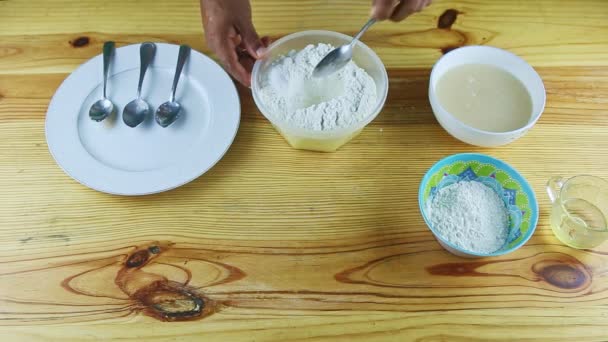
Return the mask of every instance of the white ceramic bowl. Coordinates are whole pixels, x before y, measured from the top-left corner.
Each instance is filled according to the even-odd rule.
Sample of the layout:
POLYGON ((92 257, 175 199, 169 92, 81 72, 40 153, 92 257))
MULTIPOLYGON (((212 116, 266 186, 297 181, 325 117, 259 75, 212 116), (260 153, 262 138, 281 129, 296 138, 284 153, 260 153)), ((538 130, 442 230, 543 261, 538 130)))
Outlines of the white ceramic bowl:
POLYGON ((387 97, 388 87, 388 76, 385 68, 381 60, 371 49, 361 42, 357 42, 353 51, 353 59, 357 65, 365 70, 372 78, 376 84, 377 96, 377 103, 366 119, 354 126, 335 130, 318 132, 291 126, 274 115, 267 109, 259 96, 262 78, 273 61, 279 57, 286 54, 292 50, 299 50, 311 44, 326 43, 338 46, 349 43, 353 38, 340 33, 328 31, 304 31, 285 36, 270 45, 267 59, 256 61, 252 73, 252 91, 254 100, 261 113, 266 117, 293 148, 327 152, 332 152, 348 142, 360 133, 364 127, 370 123, 380 112, 383 107, 387 97))
POLYGON ((456 138, 466 143, 484 147, 494 147, 504 145, 512 142, 523 136, 539 119, 545 107, 546 95, 544 85, 541 78, 535 70, 521 58, 510 52, 498 48, 486 46, 467 46, 451 51, 438 60, 432 69, 429 87, 429 98, 432 109, 440 125, 449 133, 456 138), (464 64, 484 64, 498 67, 510 73, 522 82, 531 96, 532 104, 532 114, 528 123, 523 127, 516 130, 505 132, 490 132, 477 129, 463 123, 441 106, 436 94, 437 83, 448 70, 464 64))

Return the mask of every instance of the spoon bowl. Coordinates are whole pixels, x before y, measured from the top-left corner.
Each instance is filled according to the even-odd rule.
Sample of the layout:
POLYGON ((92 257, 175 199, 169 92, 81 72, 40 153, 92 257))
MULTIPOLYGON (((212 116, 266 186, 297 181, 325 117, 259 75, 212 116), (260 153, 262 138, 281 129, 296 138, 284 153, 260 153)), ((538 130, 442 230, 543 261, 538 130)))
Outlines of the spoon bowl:
POLYGON ((142 99, 138 98, 130 102, 125 106, 123 114, 123 121, 130 127, 135 127, 144 121, 147 116, 151 114, 151 108, 149 104, 142 99))
POLYGON ((114 116, 117 111, 116 107, 110 100, 106 98, 102 98, 94 103, 90 109, 89 114, 90 118, 95 121, 99 122, 105 119, 110 116, 114 116))
POLYGON ((178 119, 180 115, 181 106, 178 102, 174 101, 167 101, 159 106, 156 112, 155 119, 156 121, 161 127, 166 128, 178 119))
POLYGON ((351 44, 347 44, 339 47, 333 50, 322 59, 317 65, 313 71, 313 76, 319 78, 328 76, 344 67, 351 60, 353 56, 353 50, 351 44))
POLYGON ((357 34, 349 43, 336 48, 326 55, 316 66, 312 73, 313 77, 320 78, 328 76, 336 72, 349 63, 353 56, 353 48, 355 44, 362 36, 376 21, 373 17, 367 21, 367 22, 357 34))

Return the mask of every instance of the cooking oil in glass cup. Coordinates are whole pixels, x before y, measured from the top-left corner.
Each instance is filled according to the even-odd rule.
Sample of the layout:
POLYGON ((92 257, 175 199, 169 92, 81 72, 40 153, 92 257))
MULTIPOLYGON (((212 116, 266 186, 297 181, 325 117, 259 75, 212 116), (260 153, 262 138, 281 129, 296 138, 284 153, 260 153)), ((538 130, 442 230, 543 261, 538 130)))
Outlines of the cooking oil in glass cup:
POLYGON ((560 177, 551 178, 547 185, 548 194, 553 204, 551 215, 551 227, 554 233, 559 240, 569 246, 580 249, 592 248, 598 246, 608 238, 608 181, 592 176, 582 175, 566 180, 560 177))

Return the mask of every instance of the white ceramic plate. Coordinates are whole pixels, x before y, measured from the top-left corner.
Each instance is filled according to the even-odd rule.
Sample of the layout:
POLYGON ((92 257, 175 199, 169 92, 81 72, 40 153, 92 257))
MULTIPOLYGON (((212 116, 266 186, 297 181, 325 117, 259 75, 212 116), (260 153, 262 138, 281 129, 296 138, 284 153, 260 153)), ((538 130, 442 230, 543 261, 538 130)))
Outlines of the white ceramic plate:
MULTIPOLYGON (((172 189, 196 179, 219 161, 231 145, 237 132, 240 119, 240 103, 236 89, 232 81, 222 68, 209 58, 193 50, 184 68, 177 91, 176 98, 182 105, 182 112, 179 120, 167 128, 159 127, 151 116, 135 128, 128 127, 122 120, 122 111, 126 104, 135 98, 139 73, 139 44, 117 48, 110 69, 108 84, 108 96, 118 108, 118 116, 94 123, 88 116, 89 107, 102 96, 102 55, 97 56, 82 65, 65 79, 54 95, 49 106, 46 119, 46 137, 50 152, 63 170, 77 181, 95 190, 118 195, 142 195, 156 193, 172 189)), ((155 109, 169 98, 179 46, 170 44, 157 44, 156 56, 146 75, 141 96, 155 109)))

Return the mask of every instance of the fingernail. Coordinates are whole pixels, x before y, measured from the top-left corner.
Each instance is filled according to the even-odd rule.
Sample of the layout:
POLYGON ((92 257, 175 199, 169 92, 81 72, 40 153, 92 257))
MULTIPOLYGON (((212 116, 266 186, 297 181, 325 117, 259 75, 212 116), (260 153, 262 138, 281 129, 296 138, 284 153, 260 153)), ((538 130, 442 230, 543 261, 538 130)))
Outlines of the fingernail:
POLYGON ((258 58, 261 58, 265 57, 266 53, 267 53, 268 49, 264 47, 261 47, 256 50, 256 54, 258 58))

